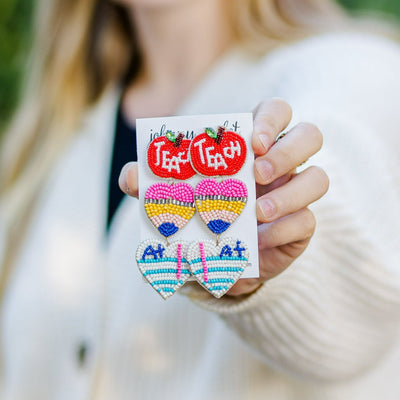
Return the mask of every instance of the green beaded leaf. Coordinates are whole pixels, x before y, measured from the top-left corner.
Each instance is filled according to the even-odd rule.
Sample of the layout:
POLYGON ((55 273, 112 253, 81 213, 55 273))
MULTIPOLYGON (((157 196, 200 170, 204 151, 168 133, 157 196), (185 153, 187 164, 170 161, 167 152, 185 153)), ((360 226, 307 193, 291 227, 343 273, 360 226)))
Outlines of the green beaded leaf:
POLYGON ((209 137, 214 139, 217 138, 217 134, 214 129, 210 128, 205 128, 205 131, 206 133, 209 137))
POLYGON ((172 131, 168 130, 166 132, 166 136, 169 141, 174 143, 176 139, 175 135, 172 131))

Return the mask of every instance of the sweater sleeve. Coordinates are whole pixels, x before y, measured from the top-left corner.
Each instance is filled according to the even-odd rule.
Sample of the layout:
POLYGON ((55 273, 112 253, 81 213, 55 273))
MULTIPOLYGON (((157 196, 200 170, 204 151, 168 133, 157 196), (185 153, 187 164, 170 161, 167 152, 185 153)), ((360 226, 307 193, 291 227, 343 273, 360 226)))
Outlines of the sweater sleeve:
POLYGON ((378 363, 400 338, 400 175, 398 171, 399 150, 392 145, 398 138, 400 119, 392 110, 400 103, 400 82, 396 75, 400 68, 400 53, 397 47, 379 39, 364 40, 356 36, 352 40, 332 39, 319 39, 308 45, 301 44, 291 52, 294 58, 285 60, 285 65, 291 65, 291 71, 281 76, 283 83, 277 93, 290 102, 295 112, 294 123, 304 120, 316 123, 324 134, 325 148, 309 162, 322 166, 330 175, 331 186, 327 195, 311 207, 317 218, 317 229, 307 250, 284 272, 267 282, 254 294, 238 299, 226 297, 219 300, 197 290, 188 292, 195 302, 219 315, 265 363, 288 374, 312 381, 335 381, 347 379, 360 374, 378 363), (316 61, 310 67, 310 59, 316 61))

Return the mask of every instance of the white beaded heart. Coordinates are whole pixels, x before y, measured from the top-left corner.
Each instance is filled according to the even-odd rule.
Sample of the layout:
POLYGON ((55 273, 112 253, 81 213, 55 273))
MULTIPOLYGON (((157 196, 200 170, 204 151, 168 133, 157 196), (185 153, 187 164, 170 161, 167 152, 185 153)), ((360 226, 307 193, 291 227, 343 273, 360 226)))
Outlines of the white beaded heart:
POLYGON ((165 299, 170 297, 188 280, 191 275, 185 255, 187 254, 189 243, 184 241, 176 241, 166 245, 163 241, 156 239, 148 239, 140 243, 136 252, 136 259, 139 269, 144 277, 159 294, 165 299))
POLYGON ((236 282, 242 274, 248 263, 249 257, 249 251, 247 245, 238 239, 228 238, 223 238, 217 246, 214 241, 208 240, 197 242, 192 242, 189 247, 187 253, 187 260, 192 274, 197 281, 216 298, 223 296, 236 282))

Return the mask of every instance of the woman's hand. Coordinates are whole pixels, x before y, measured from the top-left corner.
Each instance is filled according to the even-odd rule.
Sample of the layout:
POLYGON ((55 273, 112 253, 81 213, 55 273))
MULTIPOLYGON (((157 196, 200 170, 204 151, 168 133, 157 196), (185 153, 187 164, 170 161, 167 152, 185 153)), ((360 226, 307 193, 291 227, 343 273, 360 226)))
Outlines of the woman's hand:
MULTIPOLYGON (((228 295, 237 296, 253 292, 264 282, 284 271, 306 248, 313 234, 316 224, 314 216, 307 206, 327 193, 329 182, 326 173, 319 167, 310 167, 296 175, 296 167, 318 151, 322 145, 322 134, 314 125, 306 123, 299 124, 289 131, 285 137, 276 142, 276 138, 289 125, 292 115, 291 107, 281 99, 271 99, 260 104, 254 112, 254 129, 252 139, 252 146, 255 153, 254 172, 257 185, 257 203, 258 237, 260 277, 240 280, 229 290, 228 295)), ((137 163, 127 163, 122 170, 119 181, 121 189, 127 194, 134 197, 138 196, 137 163)))
POLYGON ((271 99, 260 104, 254 112, 254 129, 252 139, 252 146, 256 156, 254 164, 254 172, 257 185, 257 203, 256 208, 258 224, 258 240, 260 277, 256 279, 243 279, 238 281, 227 294, 234 296, 250 293, 257 289, 261 284, 282 272, 305 250, 314 232, 316 222, 313 213, 308 209, 308 205, 322 197, 328 190, 329 182, 327 175, 321 168, 313 166, 296 175, 296 167, 320 150, 323 141, 322 134, 316 126, 308 123, 301 123, 292 128, 283 138, 276 142, 276 138, 288 125, 292 116, 292 110, 286 102, 280 99, 271 99))

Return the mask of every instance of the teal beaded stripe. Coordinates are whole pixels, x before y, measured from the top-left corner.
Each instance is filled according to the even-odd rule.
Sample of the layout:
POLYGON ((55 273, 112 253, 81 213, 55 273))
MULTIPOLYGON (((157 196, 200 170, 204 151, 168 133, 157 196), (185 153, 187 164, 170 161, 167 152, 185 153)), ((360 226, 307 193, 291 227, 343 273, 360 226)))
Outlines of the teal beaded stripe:
POLYGON ((156 280, 151 283, 152 286, 161 284, 170 285, 174 285, 178 284, 178 281, 182 286, 184 282, 181 280, 156 280))
POLYGON ((175 289, 166 287, 162 288, 158 288, 157 291, 158 292, 168 292, 175 293, 175 289))
POLYGON ((226 286, 215 286, 211 287, 208 287, 208 289, 209 291, 213 291, 228 290, 228 287, 226 286))
POLYGON ((203 284, 223 283, 235 283, 235 281, 234 279, 226 278, 218 278, 214 279, 208 279, 208 282, 203 281, 203 284))
MULTIPOLYGON (((237 267, 209 267, 207 270, 209 274, 215 272, 242 272, 243 270, 243 268, 237 267)), ((198 269, 193 272, 193 275, 197 275, 203 273, 204 273, 204 269, 202 265, 201 268, 198 269)))
MULTIPOLYGON (((163 268, 165 269, 160 269, 148 270, 143 273, 143 276, 151 275, 155 274, 170 273, 175 274, 177 273, 177 269, 173 268, 167 268, 169 269, 163 268)), ((181 272, 181 274, 191 274, 189 270, 187 269, 182 269, 181 272)))
MULTIPOLYGON (((144 259, 146 260, 139 259, 138 258, 137 263, 141 264, 141 263, 145 264, 152 263, 169 262, 173 262, 175 263, 177 262, 177 258, 160 258, 158 259, 144 259)), ((187 263, 187 260, 183 258, 182 257, 181 263, 187 263)))
MULTIPOLYGON (((225 257, 221 258, 220 256, 214 256, 212 257, 206 257, 206 262, 209 261, 223 260, 223 261, 227 260, 228 261, 249 261, 244 257, 225 257)), ((189 263, 190 265, 198 263, 202 261, 201 258, 196 258, 196 259, 189 261, 189 263)))

